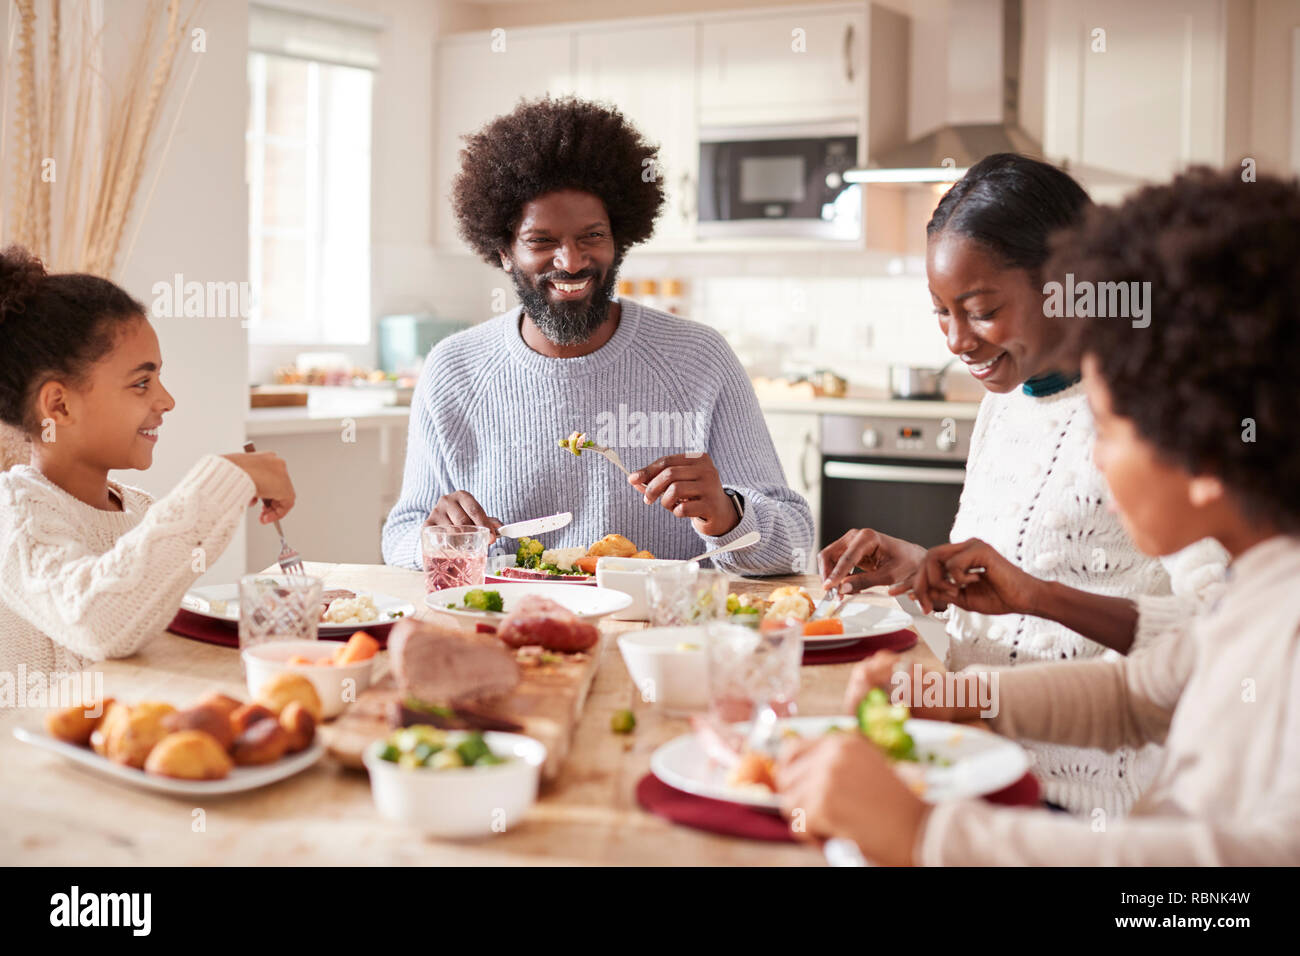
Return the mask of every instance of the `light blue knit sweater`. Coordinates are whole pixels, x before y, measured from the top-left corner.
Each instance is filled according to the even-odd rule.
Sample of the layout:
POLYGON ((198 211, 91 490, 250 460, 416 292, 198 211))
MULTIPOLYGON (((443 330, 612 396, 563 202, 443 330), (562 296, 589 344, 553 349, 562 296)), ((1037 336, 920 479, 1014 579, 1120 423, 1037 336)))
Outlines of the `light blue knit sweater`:
MULTIPOLYGON (((419 529, 441 495, 458 490, 469 491, 491 515, 507 523, 570 510, 575 517, 568 527, 539 537, 547 547, 585 546, 610 533, 619 533, 660 558, 687 558, 757 529, 763 537, 758 546, 718 557, 717 566, 742 574, 785 574, 806 569, 813 545, 813 523, 807 503, 787 486, 751 384, 723 337, 712 328, 623 300, 619 326, 610 341, 591 355, 568 359, 548 358, 530 349, 521 338, 519 308, 443 340, 430 352, 413 397, 402 492, 385 524, 382 541, 385 562, 398 566, 420 567, 419 529), (631 471, 671 453, 702 450, 712 456, 724 485, 745 497, 744 517, 730 533, 716 538, 698 535, 690 519, 675 517, 657 502, 649 506, 609 461, 589 453, 576 457, 556 444, 576 429, 615 449, 631 471)), ((517 542, 501 538, 491 553, 513 553, 517 542)))

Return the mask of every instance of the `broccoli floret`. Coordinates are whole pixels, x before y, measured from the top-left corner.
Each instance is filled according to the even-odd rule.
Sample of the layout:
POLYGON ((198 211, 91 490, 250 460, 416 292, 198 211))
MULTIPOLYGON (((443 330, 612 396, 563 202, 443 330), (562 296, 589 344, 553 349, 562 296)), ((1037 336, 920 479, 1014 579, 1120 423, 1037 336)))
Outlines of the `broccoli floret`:
POLYGON ((892 759, 899 760, 916 760, 914 740, 904 729, 904 723, 911 714, 906 707, 892 704, 882 688, 873 688, 859 704, 857 714, 860 731, 892 759))
POLYGON ((465 594, 463 599, 465 607, 483 611, 490 611, 501 612, 503 608, 503 602, 500 593, 494 590, 473 589, 465 594))
POLYGON ((526 537, 520 539, 516 559, 516 566, 527 568, 538 568, 541 562, 541 558, 545 548, 541 542, 530 538, 526 537))
POLYGON ((580 456, 582 449, 591 448, 595 446, 595 442, 587 437, 584 433, 574 431, 566 438, 559 439, 557 442, 558 447, 565 449, 569 451, 576 456, 580 456))

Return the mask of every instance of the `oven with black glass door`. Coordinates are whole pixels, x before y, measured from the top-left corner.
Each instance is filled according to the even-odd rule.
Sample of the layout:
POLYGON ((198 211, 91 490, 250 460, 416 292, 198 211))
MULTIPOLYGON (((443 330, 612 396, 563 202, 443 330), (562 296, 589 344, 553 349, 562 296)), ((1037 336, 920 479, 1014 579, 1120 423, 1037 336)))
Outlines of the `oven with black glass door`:
POLYGON ((900 415, 822 415, 821 549, 851 530, 868 528, 927 547, 947 542, 958 509, 973 423, 970 417, 900 415))

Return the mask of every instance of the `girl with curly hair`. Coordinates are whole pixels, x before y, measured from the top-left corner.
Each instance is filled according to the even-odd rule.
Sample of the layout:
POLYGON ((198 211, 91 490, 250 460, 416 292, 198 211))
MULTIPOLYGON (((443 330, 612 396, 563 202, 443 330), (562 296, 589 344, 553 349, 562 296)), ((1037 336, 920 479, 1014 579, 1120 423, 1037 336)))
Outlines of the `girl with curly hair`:
POLYGON ((183 595, 199 576, 193 556, 197 547, 213 559, 227 546, 251 501, 266 499, 261 521, 279 519, 294 505, 294 493, 284 462, 272 453, 204 455, 171 492, 156 502, 145 491, 108 479, 111 469, 149 469, 164 417, 175 405, 162 383, 160 345, 141 304, 107 279, 83 274, 47 274, 41 261, 13 245, 0 254, 0 420, 30 441, 30 463, 21 463, 0 474, 0 671, 12 673, 21 665, 51 673, 81 670, 87 662, 131 655, 171 620, 183 595))

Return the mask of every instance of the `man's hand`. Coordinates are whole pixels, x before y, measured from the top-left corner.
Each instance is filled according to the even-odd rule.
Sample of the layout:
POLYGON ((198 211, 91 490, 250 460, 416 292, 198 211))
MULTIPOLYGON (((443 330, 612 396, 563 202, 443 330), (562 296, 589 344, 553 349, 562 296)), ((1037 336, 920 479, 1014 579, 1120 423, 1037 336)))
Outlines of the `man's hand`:
POLYGON ((890 588, 891 595, 913 591, 917 602, 925 612, 951 604, 972 612, 991 615, 1014 613, 1031 614, 1040 603, 1044 582, 1026 573, 979 538, 962 542, 938 546, 927 551, 910 578, 890 588), (982 568, 982 572, 971 569, 982 568))
POLYGON ((498 519, 488 516, 483 508, 468 491, 456 491, 440 497, 424 523, 425 526, 438 525, 473 525, 490 528, 491 534, 489 543, 497 541, 496 529, 503 523, 498 519))
POLYGON ((828 590, 838 588, 841 594, 856 592, 881 584, 889 585, 910 577, 926 550, 921 546, 882 534, 871 529, 856 529, 850 531, 821 551, 818 560, 824 587, 828 590))
POLYGON ((814 739, 789 741, 783 748, 774 772, 783 812, 790 820, 796 837, 806 840, 820 840, 838 837, 853 840, 871 861, 888 865, 912 865, 914 847, 929 809, 891 769, 881 751, 859 733, 845 730, 814 739))
POLYGON ((713 537, 723 535, 735 528, 740 519, 735 506, 725 491, 716 467, 707 453, 697 452, 665 456, 629 475, 628 482, 643 493, 645 503, 652 504, 657 501, 676 517, 689 517, 700 534, 713 537))

